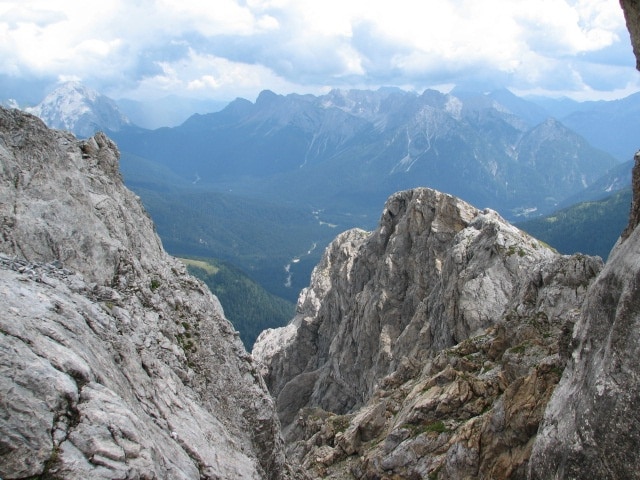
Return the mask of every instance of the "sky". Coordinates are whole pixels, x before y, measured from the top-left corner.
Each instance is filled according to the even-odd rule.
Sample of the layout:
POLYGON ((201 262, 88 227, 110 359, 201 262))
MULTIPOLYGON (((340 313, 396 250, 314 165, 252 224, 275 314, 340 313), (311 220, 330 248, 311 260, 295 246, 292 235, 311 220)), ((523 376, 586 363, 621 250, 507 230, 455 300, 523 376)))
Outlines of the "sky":
POLYGON ((269 89, 279 93, 323 93, 332 88, 376 88, 389 85, 419 92, 432 87, 446 92, 455 85, 490 89, 506 87, 518 94, 565 96, 579 100, 620 98, 640 90, 640 81, 619 1, 615 0, 83 0, 0 0, 0 98, 37 96, 61 82, 75 79, 115 99, 152 100, 170 95, 226 101, 241 97, 253 100, 261 90, 269 89))

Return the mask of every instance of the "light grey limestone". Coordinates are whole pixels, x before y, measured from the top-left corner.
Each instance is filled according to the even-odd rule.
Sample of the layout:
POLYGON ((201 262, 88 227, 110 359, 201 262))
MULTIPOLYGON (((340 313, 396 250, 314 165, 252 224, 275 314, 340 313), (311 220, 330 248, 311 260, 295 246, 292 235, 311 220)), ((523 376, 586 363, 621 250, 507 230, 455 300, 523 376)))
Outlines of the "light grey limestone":
POLYGON ((342 234, 331 244, 313 273, 310 287, 301 293, 296 316, 287 328, 265 331, 257 340, 253 354, 261 363, 269 389, 276 398, 281 422, 286 426, 291 424, 300 408, 307 406, 342 414, 361 406, 369 399, 381 379, 396 370, 405 357, 423 361, 444 348, 452 346, 494 324, 502 315, 519 277, 534 265, 556 256, 551 250, 506 222, 494 210, 481 211, 455 197, 428 189, 415 189, 394 194, 387 202, 378 228, 370 233, 354 230, 342 234))
POLYGON ((636 453, 640 447, 640 377, 640 284, 640 228, 629 229, 628 237, 616 245, 606 265, 590 289, 573 333, 568 366, 548 406, 534 448, 529 475, 530 479, 563 479, 578 478, 629 479, 640 478, 640 458, 636 453))
POLYGON ((310 287, 301 294, 295 319, 285 328, 266 331, 252 350, 275 397, 291 452, 315 479, 372 478, 509 479, 524 478, 538 427, 548 401, 564 367, 571 331, 586 297, 587 289, 602 267, 601 259, 582 255, 562 256, 509 224, 492 210, 478 210, 457 198, 424 188, 394 194, 388 201, 378 229, 371 233, 353 230, 337 236, 314 271, 310 287))
POLYGON ((137 197, 123 186, 118 170, 118 150, 103 133, 81 142, 66 133, 49 130, 36 118, 18 111, 0 109, 0 478, 6 479, 45 475, 58 478, 255 479, 303 478, 287 464, 273 402, 251 358, 214 297, 201 282, 188 275, 183 265, 165 253, 152 223, 137 197))

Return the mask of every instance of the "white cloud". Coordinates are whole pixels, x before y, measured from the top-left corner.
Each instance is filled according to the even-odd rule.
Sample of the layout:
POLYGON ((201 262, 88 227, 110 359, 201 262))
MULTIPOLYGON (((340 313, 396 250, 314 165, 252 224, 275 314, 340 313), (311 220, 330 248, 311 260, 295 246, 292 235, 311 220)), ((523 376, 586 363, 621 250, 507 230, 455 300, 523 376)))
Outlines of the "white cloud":
POLYGON ((14 76, 27 75, 51 78, 78 77, 116 95, 131 92, 185 93, 231 97, 236 92, 250 92, 253 97, 263 88, 313 91, 331 86, 396 84, 421 89, 439 83, 453 84, 475 78, 505 82, 513 88, 597 94, 598 89, 621 90, 640 83, 619 3, 612 0, 432 0, 425 2, 402 0, 220 0, 206 2, 199 0, 89 0, 80 6, 73 0, 4 0, 0 2, 0 74, 14 76), (616 65, 609 72, 597 65, 616 65))
POLYGON ((187 96, 197 96, 230 100, 239 96, 248 97, 255 97, 256 93, 268 86, 279 91, 298 91, 301 87, 275 75, 272 71, 262 66, 230 61, 226 59, 210 55, 203 55, 190 50, 188 57, 182 59, 177 62, 164 62, 160 64, 161 72, 143 79, 136 87, 134 91, 128 92, 131 96, 148 99, 155 97, 161 97, 178 91, 187 96))
POLYGON ((152 7, 164 21, 169 23, 172 29, 177 28, 186 31, 194 30, 203 35, 249 35, 272 29, 278 26, 277 22, 274 18, 267 15, 255 15, 251 9, 241 5, 235 0, 218 0, 211 2, 187 0, 158 0, 152 7))
POLYGON ((44 8, 37 10, 29 9, 23 3, 9 2, 5 2, 4 8, 0 7, 4 21, 9 25, 14 27, 22 23, 31 23, 43 27, 64 20, 66 17, 64 13, 44 8))

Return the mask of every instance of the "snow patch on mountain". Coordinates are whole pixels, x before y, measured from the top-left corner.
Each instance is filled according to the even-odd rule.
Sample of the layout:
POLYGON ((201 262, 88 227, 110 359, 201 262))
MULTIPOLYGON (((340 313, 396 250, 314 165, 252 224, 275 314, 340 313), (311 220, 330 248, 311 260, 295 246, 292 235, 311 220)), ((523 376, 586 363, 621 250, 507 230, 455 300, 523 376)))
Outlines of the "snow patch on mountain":
POLYGON ((88 137, 101 130, 119 131, 123 126, 131 123, 126 116, 122 114, 113 100, 95 91, 76 81, 63 83, 53 91, 39 104, 24 110, 39 117, 51 128, 67 130, 80 137, 88 137))
POLYGON ((462 113, 463 104, 461 100, 454 96, 449 95, 446 102, 445 107, 445 111, 452 115, 455 119, 460 120, 462 113))
POLYGON ((18 103, 16 99, 11 98, 9 99, 3 100, 0 104, 2 106, 6 108, 18 109, 20 108, 18 103))

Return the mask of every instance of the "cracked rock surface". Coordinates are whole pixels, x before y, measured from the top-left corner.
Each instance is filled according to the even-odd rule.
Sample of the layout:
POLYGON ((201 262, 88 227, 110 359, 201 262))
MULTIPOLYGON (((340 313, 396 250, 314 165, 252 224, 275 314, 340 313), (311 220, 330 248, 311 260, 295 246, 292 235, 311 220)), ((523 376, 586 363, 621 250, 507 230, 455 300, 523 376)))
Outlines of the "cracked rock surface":
POLYGON ((3 480, 36 477, 75 479, 256 479, 305 478, 286 463, 276 410, 257 369, 224 314, 220 304, 202 283, 187 274, 184 266, 166 254, 139 199, 124 187, 118 172, 118 150, 102 133, 82 142, 67 133, 49 130, 37 118, 15 110, 0 109, 0 476, 3 480))
POLYGON ((352 229, 336 238, 313 273, 310 286, 300 296, 296 318, 285 328, 265 331, 252 350, 277 401, 278 412, 284 426, 290 455, 298 460, 314 478, 339 479, 473 479, 525 479, 532 446, 546 406, 564 368, 571 331, 585 299, 588 287, 603 266, 600 258, 581 255, 561 256, 504 220, 494 211, 477 209, 453 196, 425 188, 399 192, 389 197, 378 228, 370 233, 352 229))
POLYGON ((628 227, 613 249, 605 266, 589 290, 571 339, 571 349, 567 354, 567 367, 548 405, 533 450, 528 479, 535 480, 550 478, 577 478, 640 479, 640 458, 636 453, 640 447, 640 377, 640 283, 640 230, 638 226, 640 198, 640 155, 636 153, 633 174, 633 203, 628 227))
POLYGON ((389 197, 377 229, 370 233, 354 229, 339 235, 327 249, 319 265, 314 269, 310 286, 301 293, 295 319, 286 327, 263 332, 254 346, 253 355, 261 361, 269 389, 277 399, 279 415, 285 428, 292 423, 299 408, 311 406, 342 414, 364 404, 382 379, 397 369, 404 357, 423 362, 442 349, 452 346, 494 324, 504 312, 521 276, 538 264, 556 256, 551 250, 505 221, 494 211, 477 209, 460 199, 431 189, 422 188, 397 193, 389 197))
MULTIPOLYGON (((558 478, 640 479, 640 414, 638 408, 640 401, 640 285, 640 152, 636 152, 632 181, 633 198, 628 225, 610 255, 606 265, 589 290, 580 317, 573 332, 567 367, 549 403, 534 446, 528 473, 531 480, 558 478)), ((640 3, 635 0, 621 0, 637 63, 636 68, 640 69, 640 3)))

